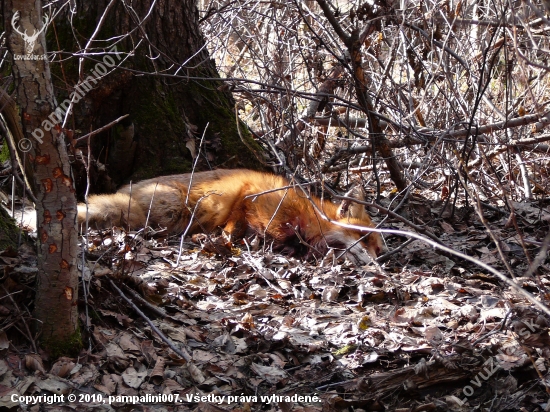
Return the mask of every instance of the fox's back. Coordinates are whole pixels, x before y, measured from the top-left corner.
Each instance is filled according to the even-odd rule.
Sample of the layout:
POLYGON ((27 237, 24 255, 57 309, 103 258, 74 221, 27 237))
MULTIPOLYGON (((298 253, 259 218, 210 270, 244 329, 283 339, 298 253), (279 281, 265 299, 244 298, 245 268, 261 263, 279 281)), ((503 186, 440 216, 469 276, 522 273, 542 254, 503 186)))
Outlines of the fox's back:
MULTIPOLYGON (((280 176, 243 169, 233 169, 164 176, 143 181, 122 187, 116 194, 90 197, 91 223, 99 227, 120 226, 126 225, 134 229, 148 225, 154 227, 166 227, 171 234, 178 234, 188 229, 188 233, 209 232, 221 228, 238 238, 248 231, 270 236, 281 244, 308 242, 320 251, 328 245, 347 248, 359 253, 361 248, 357 243, 366 231, 338 226, 334 221, 354 226, 371 227, 372 223, 363 206, 359 204, 344 207, 307 195, 299 186, 292 186, 288 180, 280 176)), ((372 255, 377 255, 383 246, 379 233, 372 233, 366 241, 361 241, 372 255)), ((83 205, 79 205, 79 223, 85 220, 83 205)), ((358 261, 366 260, 358 257, 358 261)))
MULTIPOLYGON (((286 186, 289 181, 279 176, 271 174, 242 169, 234 169, 230 170, 221 169, 212 171, 158 177, 122 187, 118 192, 130 196, 133 202, 139 204, 145 213, 150 212, 150 222, 154 224, 169 227, 173 233, 181 232, 186 228, 192 214, 195 220, 191 228, 192 231, 196 229, 211 230, 224 225, 235 206, 246 196, 286 186)), ((265 197, 260 196, 257 204, 262 205, 261 210, 268 213, 276 208, 271 207, 272 203, 277 204, 282 195, 277 191, 265 197)))

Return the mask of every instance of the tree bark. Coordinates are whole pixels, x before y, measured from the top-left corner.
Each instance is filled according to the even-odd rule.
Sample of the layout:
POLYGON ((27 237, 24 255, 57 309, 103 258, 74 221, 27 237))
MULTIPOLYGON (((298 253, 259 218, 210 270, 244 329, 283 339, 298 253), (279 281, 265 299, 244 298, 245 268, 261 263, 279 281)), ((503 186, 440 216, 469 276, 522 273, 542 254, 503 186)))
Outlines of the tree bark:
POLYGON ((56 107, 48 60, 20 60, 16 56, 43 56, 45 52, 44 30, 31 46, 21 33, 36 33, 44 27, 41 2, 26 0, 6 0, 4 4, 5 18, 4 24, 7 34, 7 44, 14 60, 12 68, 15 81, 15 88, 25 135, 28 139, 29 157, 33 170, 32 181, 37 190, 38 268, 34 316, 37 320, 37 327, 41 333, 40 339, 44 347, 55 355, 75 353, 80 347, 80 337, 78 329, 77 302, 78 281, 77 264, 76 197, 64 137, 56 129, 43 125, 56 107), (17 12, 18 16, 12 26, 12 18, 17 12))
MULTIPOLYGON (((92 138, 92 151, 95 159, 106 166, 114 184, 92 175, 93 191, 107 191, 129 180, 138 180, 156 176, 190 171, 198 154, 197 169, 244 167, 257 169, 261 166, 253 152, 260 152, 259 148, 241 123, 240 128, 244 143, 238 133, 233 100, 230 93, 224 91, 213 61, 209 56, 198 25, 198 14, 194 0, 158 0, 151 9, 151 2, 134 2, 131 9, 122 2, 116 2, 106 15, 106 20, 88 52, 108 49, 114 44, 103 40, 128 35, 116 44, 118 51, 133 54, 122 63, 122 67, 102 78, 75 108, 75 114, 66 127, 84 133, 100 127, 125 114, 131 115, 119 125, 92 138)), ((78 33, 89 39, 107 7, 109 0, 100 0, 96 2, 76 2, 76 17, 72 19, 73 31, 67 18, 56 19, 57 38, 48 34, 49 44, 67 51, 82 51, 83 40, 78 43, 71 33, 78 33)), ((58 101, 63 101, 80 79, 74 65, 56 62, 53 68, 58 101)), ((86 77, 99 59, 90 59, 84 63, 86 77)), ((77 183, 77 192, 82 193, 85 174, 80 174, 77 183)))

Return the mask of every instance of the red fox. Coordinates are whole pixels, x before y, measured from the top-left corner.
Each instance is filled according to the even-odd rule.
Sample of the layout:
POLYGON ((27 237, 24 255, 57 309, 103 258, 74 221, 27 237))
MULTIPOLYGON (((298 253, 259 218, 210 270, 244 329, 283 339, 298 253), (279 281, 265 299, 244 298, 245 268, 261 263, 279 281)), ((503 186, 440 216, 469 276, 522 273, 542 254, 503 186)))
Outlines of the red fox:
MULTIPOLYGON (((363 205, 344 201, 338 206, 329 201, 312 196, 310 201, 299 187, 291 185, 287 179, 276 175, 241 169, 231 170, 219 170, 154 178, 123 187, 115 194, 89 196, 88 221, 92 227, 130 226, 135 229, 144 227, 149 212, 148 225, 164 227, 172 234, 182 233, 190 223, 188 233, 206 233, 220 227, 232 238, 240 238, 255 233, 273 240, 275 249, 291 255, 303 255, 307 258, 323 256, 330 248, 346 250, 346 256, 356 263, 366 263, 371 261, 366 252, 372 257, 378 256, 384 247, 379 233, 338 226, 330 221, 367 228, 374 226, 363 205)), ((81 225, 86 219, 86 204, 78 204, 78 221, 81 225)))

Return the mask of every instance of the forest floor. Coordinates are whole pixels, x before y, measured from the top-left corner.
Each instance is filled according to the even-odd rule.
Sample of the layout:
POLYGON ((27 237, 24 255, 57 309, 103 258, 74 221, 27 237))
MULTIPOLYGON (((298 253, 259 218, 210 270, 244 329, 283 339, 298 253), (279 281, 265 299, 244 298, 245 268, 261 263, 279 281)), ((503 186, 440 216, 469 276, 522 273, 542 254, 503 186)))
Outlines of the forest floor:
MULTIPOLYGON (((455 208, 414 196, 400 213, 407 219, 419 223, 445 245, 485 263, 512 280, 508 283, 476 264, 439 251, 422 241, 414 241, 376 264, 358 267, 346 262, 337 262, 331 253, 319 262, 305 262, 270 252, 262 242, 228 245, 215 238, 196 236, 180 245, 180 239, 146 238, 139 234, 119 230, 91 233, 82 277, 88 293, 78 295, 84 348, 78 357, 53 359, 38 350, 30 332, 36 257, 32 244, 0 252, 0 409, 37 411, 85 410, 157 411, 543 411, 549 411, 550 317, 527 300, 518 289, 527 291, 546 304, 550 295, 550 268, 548 257, 534 274, 528 273, 529 262, 536 257, 550 225, 548 202, 515 203, 515 225, 506 211, 486 210, 483 224, 471 206, 455 208), (32 398, 13 403, 13 395, 60 395, 64 401, 32 403, 32 398), (494 239, 501 239, 499 255, 494 239), (68 394, 76 395, 74 402, 68 401, 68 394)), ((389 252, 406 242, 403 237, 385 235, 389 252)), ((408 229, 401 221, 386 219, 383 228, 408 229)))

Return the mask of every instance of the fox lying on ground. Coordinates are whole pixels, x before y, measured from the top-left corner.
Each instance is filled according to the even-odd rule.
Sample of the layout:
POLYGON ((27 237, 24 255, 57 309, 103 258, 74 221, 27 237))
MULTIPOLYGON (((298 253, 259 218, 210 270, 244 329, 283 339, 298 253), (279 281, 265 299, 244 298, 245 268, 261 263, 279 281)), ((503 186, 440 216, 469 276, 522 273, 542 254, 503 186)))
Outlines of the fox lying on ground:
MULTIPOLYGON (((134 229, 145 227, 148 212, 150 213, 147 225, 164 227, 172 234, 183 233, 192 218, 188 233, 206 233, 221 227, 232 239, 239 238, 255 233, 273 240, 275 249, 291 255, 303 255, 307 258, 323 256, 331 248, 346 250, 347 256, 356 263, 371 261, 366 252, 372 257, 378 256, 384 247, 379 233, 339 226, 329 221, 368 228, 374 226, 363 205, 344 200, 339 206, 311 195, 311 201, 298 186, 277 190, 291 185, 288 180, 280 176, 243 169, 221 170, 158 177, 122 187, 117 193, 108 195, 94 195, 89 197, 88 221, 91 227, 105 228, 115 226, 130 227, 134 229), (323 214, 331 221, 324 219, 323 214)), ((78 204, 78 221, 81 225, 86 219, 86 204, 78 204)))

